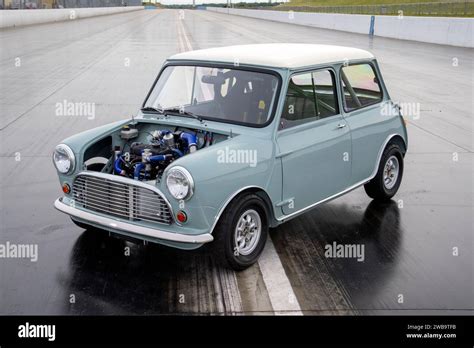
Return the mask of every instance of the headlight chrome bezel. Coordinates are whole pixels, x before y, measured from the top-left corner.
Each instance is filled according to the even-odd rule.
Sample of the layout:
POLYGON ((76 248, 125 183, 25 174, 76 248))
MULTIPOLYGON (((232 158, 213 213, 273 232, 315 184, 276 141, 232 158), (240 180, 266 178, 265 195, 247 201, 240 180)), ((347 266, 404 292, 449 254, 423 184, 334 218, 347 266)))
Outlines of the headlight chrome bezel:
POLYGON ((67 145, 63 144, 60 144, 55 147, 52 158, 54 164, 57 171, 63 175, 67 175, 73 172, 75 168, 75 157, 74 153, 71 148, 67 145), (56 154, 58 153, 61 152, 66 155, 70 163, 70 164, 69 168, 65 171, 61 170, 58 166, 56 159, 56 154))
POLYGON ((183 167, 179 166, 174 166, 168 170, 166 177, 166 186, 168 191, 172 197, 179 201, 184 200, 184 201, 188 200, 193 196, 194 192, 194 181, 189 171, 183 167), (179 172, 185 178, 188 183, 188 191, 184 197, 179 197, 175 196, 175 195, 170 188, 169 180, 173 172, 179 172))

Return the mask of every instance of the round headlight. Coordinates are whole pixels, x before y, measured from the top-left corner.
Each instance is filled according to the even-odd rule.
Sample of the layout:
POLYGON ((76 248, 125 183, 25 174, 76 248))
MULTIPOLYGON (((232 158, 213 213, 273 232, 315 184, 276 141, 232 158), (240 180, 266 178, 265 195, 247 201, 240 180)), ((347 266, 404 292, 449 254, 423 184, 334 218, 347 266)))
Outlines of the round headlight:
POLYGON ((60 173, 64 174, 68 174, 74 170, 75 162, 75 157, 73 152, 70 147, 64 144, 59 144, 55 149, 53 155, 53 162, 56 168, 60 173))
POLYGON ((194 183, 191 175, 186 169, 182 167, 177 166, 170 169, 167 175, 166 182, 168 190, 172 196, 176 199, 180 200, 189 199, 193 194, 194 187, 194 183))

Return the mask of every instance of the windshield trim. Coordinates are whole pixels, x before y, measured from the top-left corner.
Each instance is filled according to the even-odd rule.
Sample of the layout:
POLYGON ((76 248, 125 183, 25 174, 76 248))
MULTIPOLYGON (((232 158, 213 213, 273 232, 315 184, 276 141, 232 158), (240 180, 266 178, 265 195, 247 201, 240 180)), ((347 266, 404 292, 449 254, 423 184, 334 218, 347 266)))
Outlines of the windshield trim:
POLYGON ((195 61, 191 62, 187 61, 166 61, 152 85, 141 107, 144 108, 155 86, 165 69, 170 66, 188 66, 207 67, 238 70, 255 72, 273 75, 278 79, 278 85, 275 93, 271 112, 270 116, 266 122, 261 124, 256 124, 211 117, 207 117, 206 115, 199 115, 204 121, 207 120, 217 122, 239 125, 254 128, 264 128, 271 124, 275 118, 276 111, 279 103, 280 96, 282 85, 282 76, 276 71, 269 69, 255 67, 241 66, 236 66, 232 64, 224 63, 210 63, 195 61))

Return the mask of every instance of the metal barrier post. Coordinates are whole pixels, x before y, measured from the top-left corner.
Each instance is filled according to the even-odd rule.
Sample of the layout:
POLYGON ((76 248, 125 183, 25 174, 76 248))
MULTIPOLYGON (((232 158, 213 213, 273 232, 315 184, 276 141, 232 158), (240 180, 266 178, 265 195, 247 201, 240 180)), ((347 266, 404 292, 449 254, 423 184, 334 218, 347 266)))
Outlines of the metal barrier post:
POLYGON ((370 21, 369 36, 373 36, 374 34, 375 17, 376 16, 372 15, 370 21))

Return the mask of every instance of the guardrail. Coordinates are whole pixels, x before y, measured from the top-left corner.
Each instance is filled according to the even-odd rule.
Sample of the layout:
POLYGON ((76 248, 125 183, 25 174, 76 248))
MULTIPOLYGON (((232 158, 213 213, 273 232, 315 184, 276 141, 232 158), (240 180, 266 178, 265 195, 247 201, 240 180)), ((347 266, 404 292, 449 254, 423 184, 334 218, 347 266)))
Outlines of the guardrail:
POLYGON ((336 6, 289 6, 285 5, 273 7, 271 10, 322 13, 358 14, 379 15, 390 15, 421 16, 438 16, 461 17, 470 17, 474 16, 474 0, 467 0, 463 1, 435 2, 413 3, 405 4, 373 5, 336 6))
POLYGON ((474 47, 473 31, 474 27, 474 19, 470 18, 435 17, 395 16, 382 16, 351 14, 340 14, 263 10, 255 10, 220 8, 207 7, 210 11, 293 24, 335 30, 392 38, 463 47, 474 47))
POLYGON ((9 9, 44 9, 59 8, 57 9, 66 8, 82 8, 105 7, 139 6, 143 5, 141 0, 53 0, 55 1, 47 0, 9 0, 11 1, 0 0, 0 8, 9 9))
POLYGON ((61 21, 75 20, 80 18, 84 18, 132 11, 141 10, 145 7, 142 6, 129 6, 125 7, 113 7, 91 8, 59 9, 24 10, 4 10, 0 11, 0 28, 5 28, 37 24, 61 21))

